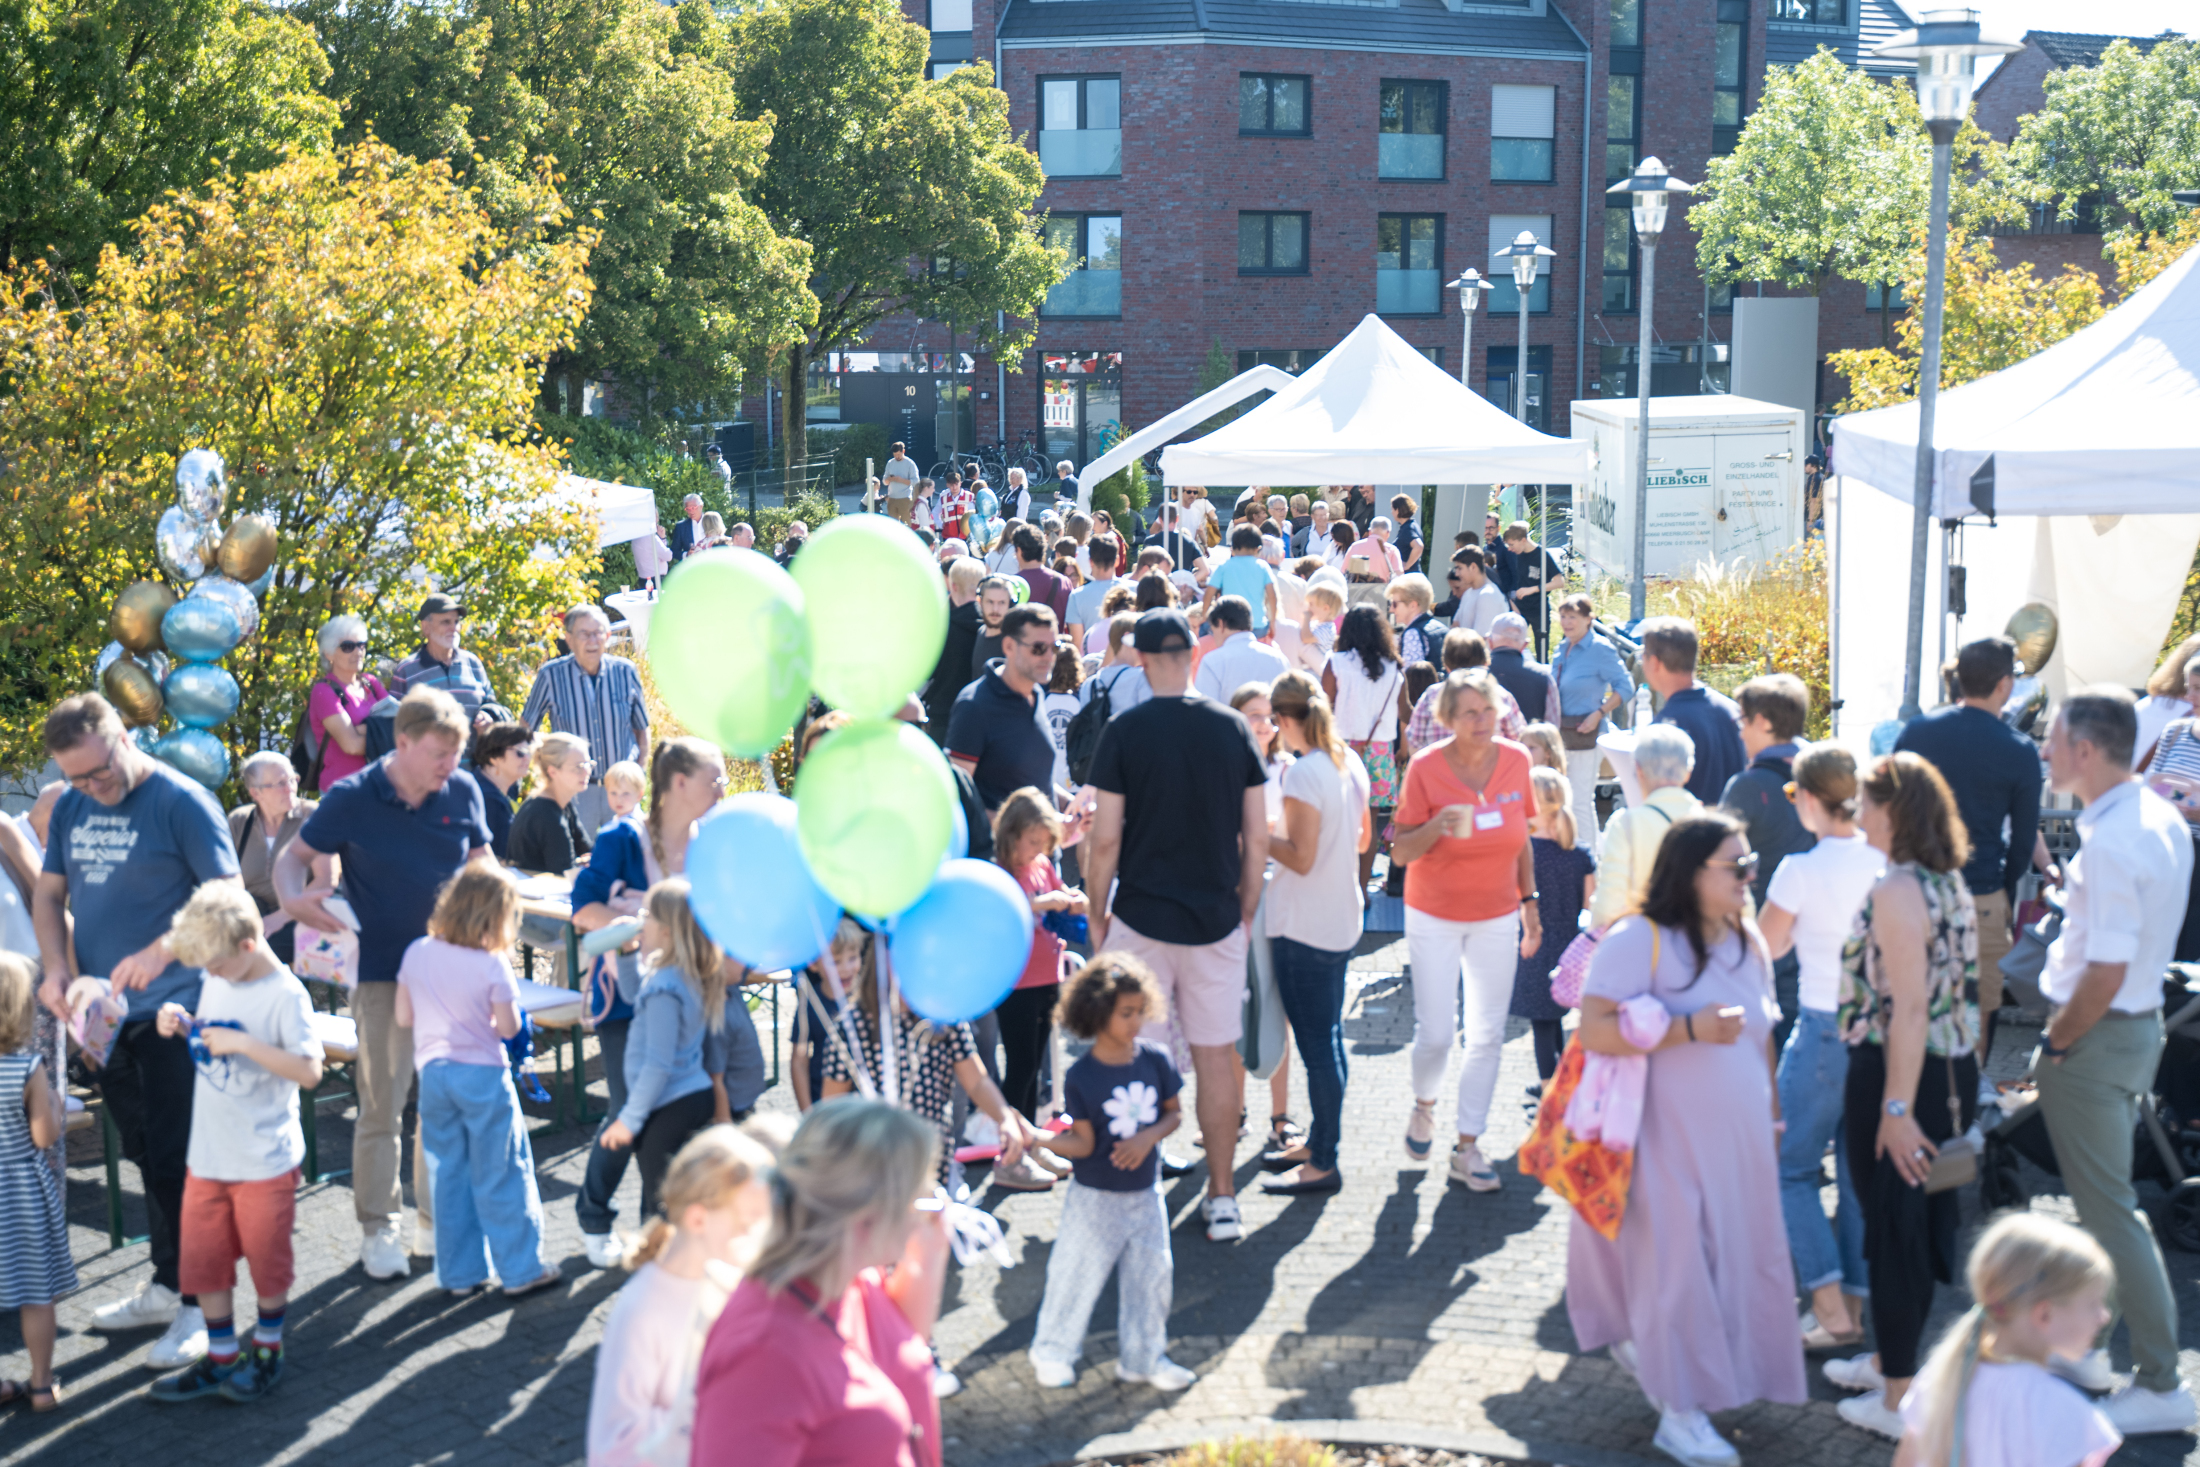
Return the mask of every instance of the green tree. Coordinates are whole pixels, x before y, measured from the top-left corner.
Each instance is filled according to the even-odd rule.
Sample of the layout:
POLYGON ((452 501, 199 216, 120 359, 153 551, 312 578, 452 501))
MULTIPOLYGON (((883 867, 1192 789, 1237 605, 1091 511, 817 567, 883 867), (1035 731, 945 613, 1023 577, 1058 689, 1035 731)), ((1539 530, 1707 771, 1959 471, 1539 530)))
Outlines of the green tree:
POLYGON ((316 90, 328 71, 307 26, 279 11, 243 0, 0 0, 0 266, 45 259, 80 277, 89 273, 103 245, 127 239, 126 224, 172 189, 195 187, 226 165, 244 170, 269 166, 291 149, 323 150, 336 121, 335 108, 316 90))
MULTIPOLYGON (((1795 67, 1769 67, 1762 96, 1730 154, 1712 160, 1683 217, 1697 237, 1697 265, 1713 285, 1765 280, 1818 295, 1836 277, 1888 285, 1900 277, 1915 223, 1928 213, 1932 151, 1910 86, 1867 78, 1824 49, 1795 67)), ((1957 184, 1951 203, 1952 218, 1969 225, 2011 213, 2000 149, 1968 122, 1955 143, 1957 184)))
POLYGON ((938 80, 926 78, 929 32, 904 20, 897 0, 768 0, 739 13, 730 63, 742 116, 774 119, 770 160, 752 195, 781 234, 805 240, 814 248, 811 285, 820 305, 815 325, 777 357, 784 390, 783 434, 790 470, 805 456, 808 365, 829 351, 853 346, 888 316, 905 313, 948 322, 996 355, 1019 355, 1036 333, 1030 320, 1060 276, 1064 257, 1041 243, 1032 211, 1044 183, 1037 158, 1009 132, 1006 97, 983 62, 938 80))
POLYGON ((609 370, 643 414, 677 416, 737 390, 743 364, 799 337, 816 317, 807 245, 779 235, 746 195, 764 167, 772 119, 737 116, 726 62, 729 28, 703 0, 669 8, 652 0, 478 0, 418 6, 396 0, 311 0, 311 12, 330 55, 333 88, 346 104, 345 140, 374 135, 417 157, 447 159, 498 214, 525 197, 535 158, 552 157, 575 220, 598 235, 590 260, 594 304, 571 344, 547 363, 545 406, 578 414, 581 382, 609 370))
POLYGON ((587 310, 586 231, 573 232, 545 168, 507 203, 523 222, 500 228, 442 164, 417 164, 371 143, 342 155, 308 155, 156 205, 137 221, 130 251, 109 247, 73 310, 62 311, 47 270, 21 271, 0 299, 0 369, 16 388, 0 405, 0 578, 9 588, 9 614, 0 625, 0 768, 38 763, 39 717, 54 700, 87 687, 116 594, 137 578, 159 578, 153 535, 184 449, 214 447, 232 468, 227 519, 249 510, 272 518, 282 539, 260 631, 223 662, 243 687, 241 712, 220 731, 235 753, 286 743, 316 666, 314 631, 338 610, 367 617, 377 651, 400 652, 410 633, 406 612, 424 583, 459 590, 474 608, 469 640, 509 699, 545 650, 553 616, 576 599, 595 556, 587 515, 554 498, 560 457, 530 429, 539 363, 566 344, 587 310))
POLYGON ((2172 191, 2200 187, 2200 42, 2165 37, 2146 54, 2120 38, 2109 46, 2096 67, 2059 69, 2045 78, 2042 109, 2022 118, 2011 164, 2031 199, 2054 206, 2059 219, 2072 219, 2082 203, 2098 205, 2112 234, 2172 229, 2182 208, 2170 197, 2172 191))

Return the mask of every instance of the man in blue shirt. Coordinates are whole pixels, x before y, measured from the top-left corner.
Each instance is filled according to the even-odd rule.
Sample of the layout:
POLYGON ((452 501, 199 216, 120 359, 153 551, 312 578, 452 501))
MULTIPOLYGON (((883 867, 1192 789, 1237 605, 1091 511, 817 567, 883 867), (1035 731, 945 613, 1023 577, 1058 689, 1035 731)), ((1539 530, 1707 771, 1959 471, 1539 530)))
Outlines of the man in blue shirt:
POLYGON ((1951 788, 1971 841, 1971 855, 1963 873, 1977 913, 1978 994, 1985 1039, 1989 1045, 2004 983, 1998 963, 2011 947, 2011 900, 2014 888, 2033 858, 2043 780, 2039 747, 1998 717, 2012 693, 2016 665, 2014 641, 1998 636, 1976 640, 1960 648, 1956 661, 1958 703, 1910 721, 1897 739, 1896 750, 1917 753, 1937 768, 1951 788))
POLYGON ((1231 556, 1210 573, 1208 591, 1212 597, 1234 595, 1243 599, 1251 609, 1252 630, 1256 637, 1267 637, 1277 606, 1274 571, 1258 558, 1263 544, 1259 530, 1246 523, 1232 528, 1230 536, 1231 556))
POLYGON ((43 957, 40 998, 57 1017, 69 1015, 68 988, 77 975, 106 979, 130 1004, 99 1082, 126 1156, 140 1171, 147 1206, 152 1278, 130 1297, 94 1311, 93 1326, 106 1331, 167 1326, 147 1364, 165 1370, 188 1364, 206 1349, 205 1325, 195 1299, 178 1292, 181 1218, 196 1071, 185 1038, 158 1035, 155 1015, 163 1002, 195 1009, 204 973, 175 961, 167 945, 168 923, 202 883, 240 878, 223 811, 203 787, 135 747, 113 707, 95 693, 60 702, 44 721, 44 743, 70 786, 52 808, 43 867, 33 893, 34 923, 43 957))
MULTIPOLYGON (((1762 911, 1773 875, 1784 857, 1813 849, 1817 839, 1803 825, 1787 792, 1800 739, 1808 720, 1809 696, 1806 684, 1790 673, 1776 672, 1750 680, 1737 690, 1741 718, 1740 735, 1750 765, 1727 784, 1720 803, 1743 821, 1750 849, 1759 855, 1759 866, 1751 881, 1753 899, 1762 911)), ((1783 1015, 1775 1035, 1776 1047, 1782 1046, 1799 1010, 1799 959, 1792 948, 1773 962, 1774 989, 1783 1015)))
POLYGON ((1011 608, 1001 620, 1002 654, 1000 661, 958 694, 951 709, 946 746, 952 762, 970 775, 989 816, 1018 788, 1033 787, 1053 796, 1054 745, 1049 732, 1036 721, 1036 688, 1051 678, 1056 659, 1057 626, 1053 612, 1045 606, 1027 604, 1011 608))
MULTIPOLYGON (((272 876, 284 910, 303 926, 330 933, 345 927, 324 905, 325 891, 308 891, 309 865, 319 855, 341 856, 343 894, 358 920, 359 982, 350 999, 360 1041, 356 1072, 359 1111, 352 1156, 355 1215, 362 1226, 361 1260, 370 1278, 404 1278, 411 1268, 401 1242, 400 1119, 413 1079, 412 1031, 395 1022, 396 976, 407 946, 424 935, 440 887, 469 860, 489 858, 490 839, 479 786, 456 770, 468 730, 465 713, 453 697, 429 687, 408 693, 395 714, 395 750, 324 792, 316 812, 277 858, 272 876)), ((414 1177, 420 1238, 431 1248, 433 1205, 423 1152, 416 1139, 414 1177)))
POLYGON ((1662 617, 1646 620, 1640 629, 1642 676, 1662 702, 1655 722, 1672 723, 1689 733, 1697 754, 1686 788, 1707 806, 1719 804, 1731 779, 1744 770, 1748 762, 1739 731, 1739 710, 1733 702, 1696 681, 1698 641, 1694 625, 1681 617, 1662 617))

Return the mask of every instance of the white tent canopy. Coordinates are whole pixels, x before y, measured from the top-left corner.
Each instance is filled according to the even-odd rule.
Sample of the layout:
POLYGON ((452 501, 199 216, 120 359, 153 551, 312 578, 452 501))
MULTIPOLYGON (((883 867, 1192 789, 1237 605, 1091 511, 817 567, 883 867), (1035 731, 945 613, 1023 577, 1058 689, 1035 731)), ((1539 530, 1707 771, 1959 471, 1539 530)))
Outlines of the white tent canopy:
POLYGON ((651 534, 656 527, 657 513, 653 491, 644 486, 620 484, 569 474, 560 476, 556 496, 562 502, 586 503, 595 511, 598 524, 596 548, 602 550, 651 534))
MULTIPOLYGON (((1934 512, 1941 519, 1973 514, 1971 479, 1990 456, 1993 460, 1993 502, 1998 515, 2155 514, 2200 511, 2200 250, 2193 250, 2125 302, 2088 327, 1997 374, 1939 394, 1936 410, 1934 512)), ((1919 409, 1915 402, 1838 419, 1834 469, 1909 503, 1913 496, 1919 409)))
POLYGON ((1257 392, 1278 390, 1290 386, 1296 380, 1280 368, 1260 363, 1143 428, 1126 436, 1079 472, 1079 509, 1090 510, 1095 487, 1154 447, 1167 444, 1176 435, 1194 427, 1216 413, 1257 392))
POLYGON ((1371 313, 1335 348, 1265 403, 1203 438, 1163 449, 1162 475, 1170 485, 1273 485, 1340 483, 1579 483, 1588 480, 1587 443, 1545 434, 1524 425, 1438 367, 1371 313))

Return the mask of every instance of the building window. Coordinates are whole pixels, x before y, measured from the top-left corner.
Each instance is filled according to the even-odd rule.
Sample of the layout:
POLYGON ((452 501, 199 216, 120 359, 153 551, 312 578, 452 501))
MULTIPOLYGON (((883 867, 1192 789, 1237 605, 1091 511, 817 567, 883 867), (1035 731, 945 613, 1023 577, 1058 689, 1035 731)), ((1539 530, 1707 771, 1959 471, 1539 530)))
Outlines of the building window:
POLYGON ((934 61, 929 64, 929 77, 934 80, 942 80, 960 70, 975 65, 971 61, 959 60, 957 61, 934 61))
POLYGON ((1713 139, 1712 151, 1715 156, 1730 153, 1737 143, 1743 119, 1743 80, 1746 43, 1747 0, 1721 0, 1715 32, 1714 60, 1713 139))
POLYGON ((1606 207, 1602 265, 1601 312, 1611 314, 1631 314, 1635 309, 1636 253, 1632 230, 1630 208, 1624 206, 1606 207))
POLYGON ((1444 153, 1446 86, 1442 82, 1385 81, 1380 84, 1379 115, 1378 177, 1388 179, 1441 180, 1444 176, 1444 153))
POLYGON ((1493 85, 1492 90, 1492 137, 1491 174, 1492 180, 1546 182, 1553 180, 1555 125, 1555 86, 1493 85))
POLYGON ((1041 118, 1039 152, 1043 170, 1051 177, 1111 177, 1121 175, 1121 80, 1119 75, 1076 77, 1044 77, 1040 78, 1041 118))
POLYGON ((1040 413, 1043 458, 1049 461, 1091 462, 1105 452, 1106 444, 1121 427, 1122 352, 1063 353, 1050 351, 1043 354, 1040 413))
POLYGON ((1427 214, 1384 214, 1378 215, 1376 309, 1380 314, 1437 315, 1442 310, 1441 267, 1442 216, 1427 214))
POLYGON ((1897 282, 1884 288, 1878 283, 1867 284, 1866 299, 1866 311, 1892 310, 1898 312, 1905 311, 1907 306, 1901 283, 1897 282))
POLYGON ((1773 21, 1845 28, 1847 24, 1847 0, 1772 0, 1770 15, 1773 21))
MULTIPOLYGON (((1685 396, 1728 392, 1730 378, 1729 345, 1713 341, 1706 352, 1701 343, 1654 345, 1650 383, 1652 396, 1685 396)), ((1635 398, 1638 392, 1635 370, 1637 346, 1630 343, 1599 345, 1595 395, 1605 398, 1635 398)))
MULTIPOLYGON (((1515 393, 1515 373, 1519 354, 1516 346, 1491 346, 1487 352, 1485 395, 1508 414, 1517 415, 1519 409, 1515 393)), ((1552 349, 1547 346, 1530 346, 1528 354, 1527 402, 1526 422, 1533 428, 1545 430, 1548 409, 1548 387, 1552 349)))
POLYGON ((1611 31, 1609 45, 1618 48, 1636 48, 1641 46, 1641 0, 1608 0, 1611 31))
POLYGON ((1306 76, 1241 73, 1239 79, 1239 134, 1250 136, 1305 137, 1311 135, 1310 112, 1310 78, 1306 76))
POLYGON ((973 28, 973 0, 929 0, 929 29, 935 32, 970 32, 973 28))
POLYGON ((1639 78, 1631 75, 1608 76, 1605 163, 1606 182, 1615 182, 1632 174, 1636 159, 1636 140, 1639 134, 1639 78))
MULTIPOLYGON (((1552 215, 1491 215, 1489 222, 1490 261, 1486 271, 1495 287, 1488 298, 1488 309, 1494 315, 1519 312, 1520 307, 1518 291, 1510 272, 1511 261, 1493 258, 1497 251, 1510 246, 1523 230, 1531 232, 1539 243, 1550 245, 1552 241, 1552 215)), ((1550 311, 1550 257, 1539 259, 1538 279, 1530 291, 1529 307, 1530 313, 1539 314, 1550 311)))
POLYGON ((1238 274, 1243 275, 1287 275, 1308 273, 1306 242, 1309 216, 1304 212, 1244 212, 1238 215, 1238 274))
POLYGON ((1242 373, 1258 365, 1269 365, 1295 375, 1308 369, 1326 355, 1327 348, 1319 349, 1240 349, 1237 354, 1238 371, 1242 373))
POLYGON ((1051 289, 1041 310, 1044 317, 1116 317, 1121 315, 1122 245, 1122 220, 1120 215, 1053 214, 1046 219, 1044 237, 1046 245, 1067 252, 1073 266, 1070 274, 1051 289))

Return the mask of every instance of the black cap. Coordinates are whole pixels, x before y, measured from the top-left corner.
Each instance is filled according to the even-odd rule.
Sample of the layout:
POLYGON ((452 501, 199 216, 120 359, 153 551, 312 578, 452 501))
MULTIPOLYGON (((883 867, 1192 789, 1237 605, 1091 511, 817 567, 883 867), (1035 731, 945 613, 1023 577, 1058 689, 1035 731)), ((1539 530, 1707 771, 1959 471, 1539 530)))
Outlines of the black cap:
POLYGON ((453 611, 462 617, 467 614, 467 608, 463 603, 448 595, 441 593, 433 593, 426 597, 421 604, 416 614, 416 621, 424 619, 430 616, 453 611))
POLYGON ((1195 645, 1192 630, 1186 617, 1174 608, 1156 607, 1141 614, 1136 621, 1133 643, 1135 650, 1143 654, 1188 651, 1195 645))

